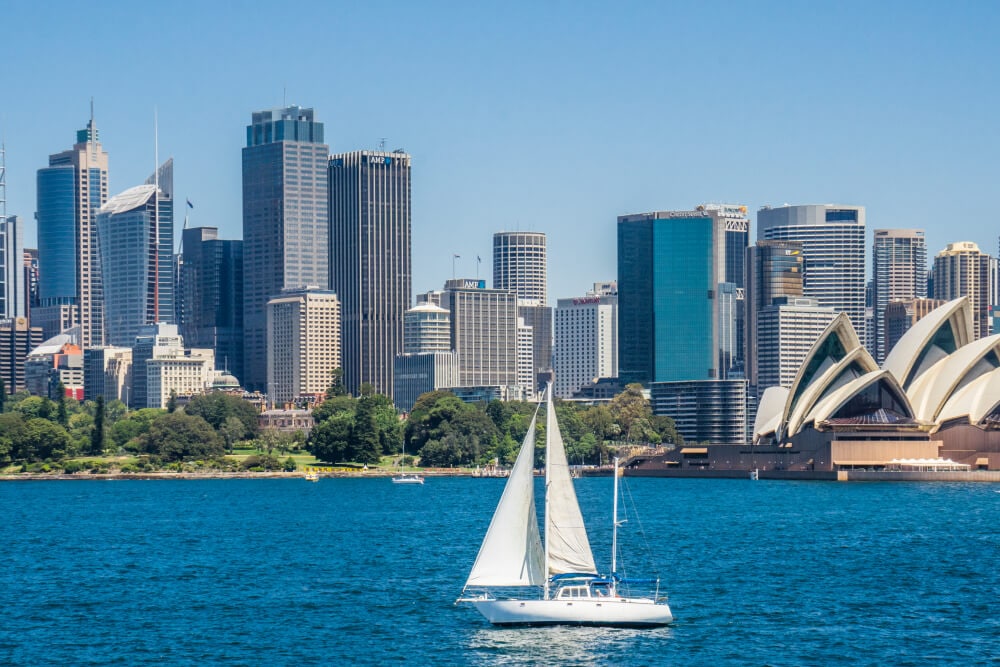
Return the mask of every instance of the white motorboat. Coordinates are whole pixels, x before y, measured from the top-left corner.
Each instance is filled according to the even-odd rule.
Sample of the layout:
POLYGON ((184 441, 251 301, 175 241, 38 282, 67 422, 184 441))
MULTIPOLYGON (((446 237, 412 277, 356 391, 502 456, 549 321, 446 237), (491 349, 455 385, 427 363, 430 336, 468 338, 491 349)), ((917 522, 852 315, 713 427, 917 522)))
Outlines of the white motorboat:
POLYGON ((505 626, 575 625, 638 627, 656 627, 669 624, 673 619, 669 605, 658 596, 658 580, 628 582, 616 573, 617 555, 618 466, 615 460, 613 527, 611 573, 605 577, 598 575, 586 530, 576 497, 554 408, 550 383, 546 400, 545 539, 543 547, 535 508, 533 466, 537 410, 532 420, 459 602, 472 604, 491 624, 505 626), (655 586, 653 594, 646 597, 633 597, 623 594, 623 589, 631 583, 655 586), (517 591, 511 596, 503 593, 517 591))
POLYGON ((392 482, 395 484, 424 484, 424 478, 416 473, 407 473, 403 472, 403 462, 405 458, 405 447, 402 451, 400 459, 400 471, 398 475, 392 477, 392 482))

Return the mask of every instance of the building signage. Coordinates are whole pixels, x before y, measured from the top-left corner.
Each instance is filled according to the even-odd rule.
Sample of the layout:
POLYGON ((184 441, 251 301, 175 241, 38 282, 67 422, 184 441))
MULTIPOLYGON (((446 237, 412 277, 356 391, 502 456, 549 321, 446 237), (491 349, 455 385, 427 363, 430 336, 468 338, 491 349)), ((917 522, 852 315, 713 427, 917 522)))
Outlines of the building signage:
POLYGON ((573 305, 600 304, 600 297, 586 297, 582 298, 577 298, 573 299, 573 305))

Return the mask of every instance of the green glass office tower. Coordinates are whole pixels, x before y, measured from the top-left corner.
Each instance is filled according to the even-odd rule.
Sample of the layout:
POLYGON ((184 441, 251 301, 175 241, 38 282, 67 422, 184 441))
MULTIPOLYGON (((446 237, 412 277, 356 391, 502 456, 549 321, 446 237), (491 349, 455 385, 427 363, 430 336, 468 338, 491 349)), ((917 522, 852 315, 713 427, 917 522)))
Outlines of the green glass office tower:
POLYGON ((247 127, 247 144, 243 151, 244 330, 244 383, 247 388, 267 391, 266 304, 286 288, 325 287, 329 280, 329 246, 327 163, 330 149, 324 142, 324 125, 315 120, 312 108, 290 107, 252 113, 252 124, 247 127))

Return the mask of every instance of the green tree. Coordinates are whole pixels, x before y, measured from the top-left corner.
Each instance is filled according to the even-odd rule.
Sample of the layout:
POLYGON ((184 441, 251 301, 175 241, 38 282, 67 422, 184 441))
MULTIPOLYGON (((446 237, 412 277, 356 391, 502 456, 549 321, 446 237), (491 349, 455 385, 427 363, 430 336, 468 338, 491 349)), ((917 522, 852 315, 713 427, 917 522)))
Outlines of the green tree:
POLYGON ((354 420, 353 414, 348 412, 340 412, 314 426, 306 442, 306 449, 319 460, 332 463, 348 461, 348 453, 351 449, 351 436, 354 420))
POLYGON ((10 465, 18 453, 20 445, 25 439, 25 420, 20 412, 0 413, 0 466, 10 465))
POLYGON ((227 451, 232 452, 234 443, 246 438, 248 434, 244 423, 238 418, 234 416, 229 416, 217 430, 222 437, 225 443, 227 451))
POLYGON ((114 424, 110 430, 110 440, 115 448, 137 448, 141 445, 140 438, 149 432, 152 423, 160 416, 166 414, 164 410, 153 408, 144 408, 129 413, 126 417, 114 424))
POLYGON ((641 384, 634 383, 626 386, 623 392, 614 398, 609 405, 610 412, 619 426, 626 440, 630 442, 643 441, 649 439, 649 434, 654 432, 650 424, 652 413, 648 400, 644 397, 641 384))
POLYGON ((166 407, 167 413, 172 413, 176 411, 177 407, 177 396, 176 391, 172 389, 170 393, 166 407))
POLYGON ((125 417, 128 413, 128 408, 121 400, 113 399, 106 402, 105 409, 105 418, 106 426, 110 427, 125 417))
POLYGON ((249 438, 257 435, 259 427, 257 410, 253 405, 239 397, 221 392, 211 392, 193 397, 184 409, 187 414, 201 417, 220 433, 222 427, 231 416, 243 423, 244 433, 240 438, 249 438))
POLYGON ((339 413, 348 413, 353 415, 357 408, 358 399, 345 394, 326 399, 323 403, 318 406, 312 411, 312 415, 316 424, 320 423, 339 413))
POLYGON ((347 391, 343 383, 343 368, 336 368, 331 370, 331 382, 325 393, 325 399, 329 400, 339 396, 347 395, 347 391))
POLYGON ((677 430, 675 422, 673 418, 665 416, 658 416, 654 415, 650 421, 652 427, 659 434, 661 442, 671 444, 680 445, 684 445, 684 439, 677 430))
POLYGON ((7 396, 5 382, 0 378, 0 413, 6 412, 7 396))
POLYGON ((65 428, 68 427, 68 412, 66 404, 66 395, 65 386, 61 380, 57 385, 56 390, 57 396, 56 400, 57 408, 57 422, 65 428))
POLYGON ((375 403, 372 394, 364 395, 358 403, 358 408, 355 414, 351 440, 351 458, 356 461, 367 464, 376 463, 380 460, 381 452, 378 429, 374 413, 375 403))
POLYGON ((42 418, 31 418, 26 421, 23 439, 18 445, 18 449, 15 453, 14 458, 19 460, 34 461, 62 458, 70 446, 70 438, 66 431, 61 425, 42 418))
POLYGON ((161 456, 166 461, 179 461, 201 459, 207 459, 224 455, 224 442, 208 422, 199 416, 189 415, 183 412, 160 414, 152 423, 147 433, 142 436, 140 442, 144 451, 161 456))
POLYGON ((102 454, 104 449, 105 435, 105 403, 103 395, 99 395, 96 400, 93 427, 91 432, 89 454, 97 456, 102 454))
POLYGON ((22 415, 25 419, 36 418, 48 419, 51 414, 51 401, 44 397, 38 396, 28 396, 15 404, 13 409, 22 415))

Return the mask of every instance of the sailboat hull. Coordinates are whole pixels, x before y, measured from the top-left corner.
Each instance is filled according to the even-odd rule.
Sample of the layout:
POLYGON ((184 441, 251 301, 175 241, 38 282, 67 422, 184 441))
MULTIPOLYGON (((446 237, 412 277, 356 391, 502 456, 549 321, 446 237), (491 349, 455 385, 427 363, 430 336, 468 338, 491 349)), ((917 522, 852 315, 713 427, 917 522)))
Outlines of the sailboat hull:
POLYGON ((674 620, 668 604, 657 603, 645 598, 609 598, 598 600, 594 599, 554 600, 497 600, 493 599, 471 600, 472 605, 492 624, 499 626, 526 626, 569 625, 644 628, 666 626, 674 620))

